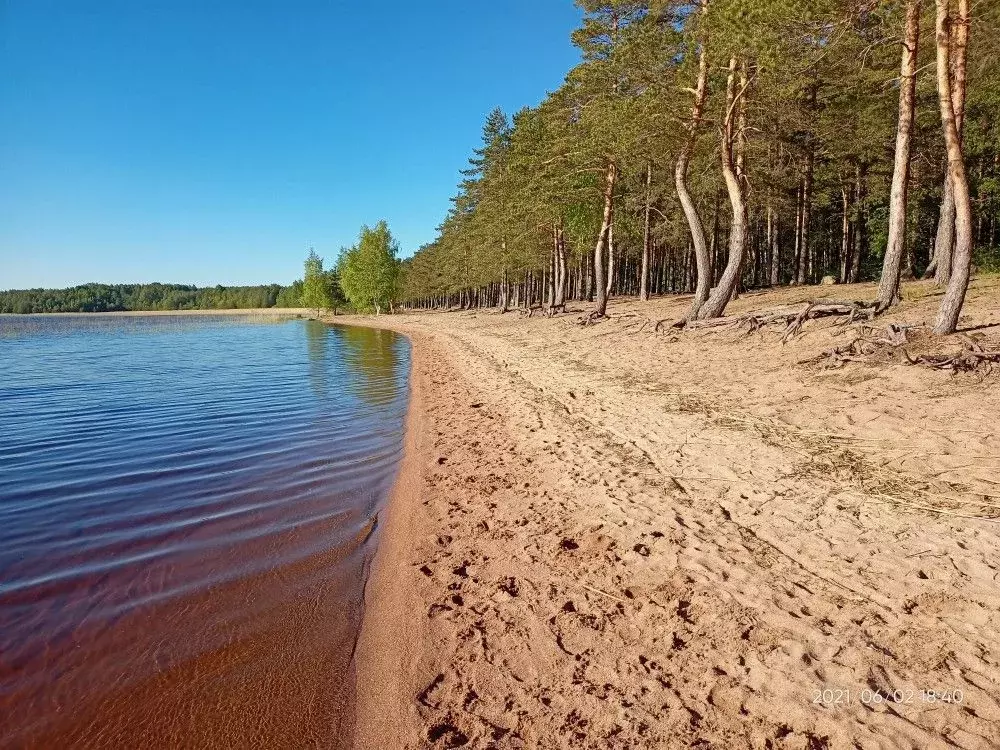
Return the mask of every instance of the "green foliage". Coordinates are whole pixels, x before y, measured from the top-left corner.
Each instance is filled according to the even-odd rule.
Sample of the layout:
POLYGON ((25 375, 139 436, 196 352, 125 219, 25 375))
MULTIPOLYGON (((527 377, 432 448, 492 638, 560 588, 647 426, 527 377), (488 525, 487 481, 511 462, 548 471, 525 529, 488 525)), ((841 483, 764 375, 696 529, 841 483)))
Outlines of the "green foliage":
POLYGON ((303 282, 297 279, 290 287, 283 287, 277 296, 276 303, 276 307, 283 308, 299 308, 303 307, 302 301, 303 287, 303 282))
POLYGON ((300 283, 300 301, 302 306, 316 310, 331 310, 335 312, 345 305, 345 298, 341 287, 338 271, 334 268, 325 271, 323 259, 311 248, 310 252, 304 264, 304 278, 300 283))
POLYGON ((975 265, 981 274, 1000 275, 1000 247, 986 247, 979 250, 976 255, 974 261, 975 265))
POLYGON ((0 313, 21 313, 155 311, 209 309, 249 309, 299 306, 295 285, 288 287, 277 285, 229 287, 223 286, 200 288, 194 286, 156 283, 146 284, 120 284, 112 285, 93 283, 60 290, 37 289, 0 291, 0 313))
MULTIPOLYGON (((437 238, 406 263, 402 298, 428 300, 495 283, 518 283, 549 268, 553 231, 563 229, 570 267, 584 276, 601 222, 603 178, 610 161, 618 167, 613 216, 616 256, 636 267, 642 244, 647 196, 651 205, 653 251, 673 269, 686 268, 690 233, 674 193, 674 167, 688 131, 701 52, 707 56, 708 98, 688 171, 688 188, 718 251, 715 268, 724 267, 730 216, 720 166, 720 129, 726 117, 726 86, 730 58, 746 63, 745 120, 738 124, 751 236, 745 283, 765 283, 766 217, 770 215, 778 228, 782 279, 790 278, 796 244, 797 209, 807 173, 811 185, 808 245, 812 253, 811 279, 839 270, 845 195, 850 239, 858 245, 863 279, 878 275, 884 250, 898 111, 900 50, 906 4, 897 0, 708 0, 706 13, 698 0, 576 0, 585 17, 572 36, 582 60, 541 104, 507 119, 499 109, 492 112, 437 238), (647 164, 653 172, 650 191, 645 184, 647 164)), ((969 89, 964 138, 980 247, 995 242, 1000 212, 1000 53, 993 41, 1000 32, 1000 5, 982 2, 974 7, 969 58, 969 89)), ((919 272, 928 262, 942 191, 945 159, 934 72, 933 3, 924 3, 910 191, 909 259, 919 272)))
POLYGON ((397 258, 398 246, 385 221, 381 221, 373 229, 365 225, 361 231, 358 245, 341 251, 337 264, 337 271, 344 294, 352 306, 358 310, 373 310, 378 314, 397 299, 400 273, 400 264, 397 258))
POLYGON ((306 307, 318 310, 331 307, 323 270, 323 259, 311 248, 310 252, 304 264, 302 303, 306 307))

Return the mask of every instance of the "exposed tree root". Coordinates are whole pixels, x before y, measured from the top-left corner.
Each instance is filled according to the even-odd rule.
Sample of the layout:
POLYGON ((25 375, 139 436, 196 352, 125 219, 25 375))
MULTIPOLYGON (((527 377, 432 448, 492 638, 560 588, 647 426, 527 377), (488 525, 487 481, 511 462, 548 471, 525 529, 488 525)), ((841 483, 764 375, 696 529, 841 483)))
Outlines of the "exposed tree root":
POLYGON ((907 331, 923 326, 909 326, 898 324, 890 324, 883 329, 879 329, 867 323, 853 326, 856 334, 854 339, 848 344, 825 351, 817 356, 800 362, 800 364, 812 363, 821 364, 831 367, 837 367, 849 362, 870 362, 878 356, 891 358, 891 354, 908 343, 907 331))
POLYGON ((578 325, 584 326, 597 325, 595 324, 611 319, 606 314, 602 315, 595 311, 582 316, 577 321, 578 325))
MULTIPOLYGON (((871 320, 874 316, 874 302, 824 300, 809 301, 804 308, 796 312, 788 309, 751 313, 736 317, 726 317, 701 320, 681 320, 671 323, 670 327, 694 330, 705 329, 732 330, 743 330, 748 335, 769 326, 779 324, 785 327, 781 340, 784 344, 799 333, 806 321, 825 317, 840 316, 847 317, 841 325, 849 325, 858 320, 871 320)), ((669 321, 661 319, 653 329, 657 332, 666 327, 669 321)))
POLYGON ((984 365, 988 374, 992 372, 994 364, 1000 363, 1000 351, 990 351, 968 336, 961 336, 963 343, 963 350, 953 355, 942 354, 920 355, 912 358, 904 349, 904 354, 909 363, 927 366, 935 369, 948 370, 955 372, 968 372, 976 370, 984 365))
POLYGON ((526 314, 529 318, 533 317, 536 312, 544 317, 551 318, 560 313, 566 313, 567 311, 565 303, 558 305, 537 305, 533 306, 526 311, 522 310, 522 314, 526 314))
POLYGON ((924 353, 912 356, 906 347, 912 344, 907 332, 925 327, 921 325, 908 326, 899 324, 890 324, 883 329, 877 329, 865 323, 857 327, 857 335, 850 343, 824 352, 816 357, 804 361, 799 364, 823 364, 830 367, 838 367, 849 362, 871 363, 877 360, 887 360, 898 359, 909 364, 956 372, 970 372, 985 367, 987 375, 993 372, 993 365, 1000 363, 1000 351, 988 350, 981 344, 968 336, 960 336, 963 346, 962 351, 950 353, 924 353))

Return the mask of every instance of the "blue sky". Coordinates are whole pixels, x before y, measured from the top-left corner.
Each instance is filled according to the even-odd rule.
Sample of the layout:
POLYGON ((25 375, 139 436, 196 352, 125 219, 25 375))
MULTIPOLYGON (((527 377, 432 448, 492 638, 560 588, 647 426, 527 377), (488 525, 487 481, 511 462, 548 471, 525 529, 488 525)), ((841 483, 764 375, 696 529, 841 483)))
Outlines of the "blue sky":
POLYGON ((119 282, 158 281, 204 285, 288 282, 298 277, 309 246, 331 261, 341 246, 353 244, 361 225, 387 218, 406 256, 433 238, 489 111, 499 105, 509 112, 536 103, 558 86, 579 57, 568 37, 581 16, 570 0, 436 0, 432 2, 315 0, 0 0, 0 288, 59 287, 92 281, 119 282))

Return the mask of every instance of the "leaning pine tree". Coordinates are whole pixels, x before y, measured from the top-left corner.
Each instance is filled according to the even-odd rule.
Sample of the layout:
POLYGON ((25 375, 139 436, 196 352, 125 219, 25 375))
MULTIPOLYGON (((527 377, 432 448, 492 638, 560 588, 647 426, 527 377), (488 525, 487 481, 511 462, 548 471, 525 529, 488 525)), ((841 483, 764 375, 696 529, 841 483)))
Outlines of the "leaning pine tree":
MULTIPOLYGON (((956 99, 964 100, 964 91, 966 83, 966 61, 964 53, 953 64, 952 55, 955 37, 952 33, 953 26, 958 23, 967 29, 969 21, 969 0, 957 0, 958 11, 956 16, 951 16, 951 0, 937 0, 936 29, 937 59, 937 76, 941 114, 948 159, 948 175, 955 201, 955 244, 952 262, 952 274, 934 326, 935 333, 948 334, 955 332, 968 287, 972 260, 973 225, 970 193, 961 137, 956 112, 956 99)), ((967 30, 960 38, 966 44, 968 37, 967 30)))

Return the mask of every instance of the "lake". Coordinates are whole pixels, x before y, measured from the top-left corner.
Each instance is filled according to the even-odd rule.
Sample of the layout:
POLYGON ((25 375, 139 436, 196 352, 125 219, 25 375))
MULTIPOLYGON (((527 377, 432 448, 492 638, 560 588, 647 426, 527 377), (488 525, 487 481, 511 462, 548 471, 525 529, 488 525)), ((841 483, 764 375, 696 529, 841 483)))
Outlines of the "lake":
POLYGON ((364 580, 374 552, 376 518, 388 497, 402 452, 409 372, 409 342, 395 333, 286 318, 247 316, 0 316, 0 748, 113 747, 335 747, 351 718, 351 661, 361 615, 364 580))

